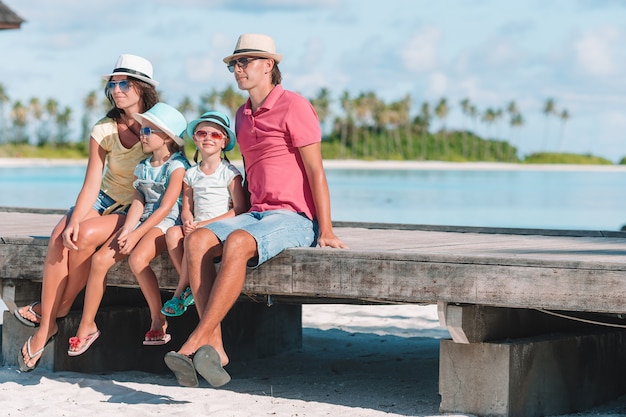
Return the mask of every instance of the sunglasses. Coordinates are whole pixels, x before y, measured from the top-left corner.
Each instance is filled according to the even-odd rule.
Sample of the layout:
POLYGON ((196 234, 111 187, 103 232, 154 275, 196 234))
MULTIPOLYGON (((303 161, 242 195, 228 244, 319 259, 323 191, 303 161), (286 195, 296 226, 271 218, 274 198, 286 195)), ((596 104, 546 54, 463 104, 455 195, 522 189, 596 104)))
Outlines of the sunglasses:
POLYGON ((234 73, 235 67, 238 65, 240 68, 245 69, 250 62, 256 60, 261 59, 265 59, 267 58, 259 57, 253 57, 249 58, 245 57, 240 57, 242 58, 235 59, 230 61, 227 66, 228 70, 232 73, 234 73))
POLYGON ((114 90, 116 86, 118 86, 121 92, 128 92, 130 88, 131 84, 129 80, 121 80, 119 81, 109 81, 106 86, 106 90, 112 91, 114 90))
POLYGON ((161 130, 157 130, 153 129, 150 127, 142 127, 140 130, 140 136, 149 136, 153 133, 163 133, 163 131, 161 130))
POLYGON ((216 131, 196 130, 198 131, 194 132, 194 137, 198 139, 203 140, 208 137, 209 137, 214 140, 224 139, 222 138, 226 137, 221 133, 216 131))

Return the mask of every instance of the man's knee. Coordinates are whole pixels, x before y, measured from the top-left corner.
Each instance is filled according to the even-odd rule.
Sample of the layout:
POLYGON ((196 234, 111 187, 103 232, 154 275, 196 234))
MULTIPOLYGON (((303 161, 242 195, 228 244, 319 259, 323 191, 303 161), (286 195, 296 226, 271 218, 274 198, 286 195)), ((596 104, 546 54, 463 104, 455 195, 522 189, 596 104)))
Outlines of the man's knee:
POLYGON ((184 242, 184 250, 188 255, 198 255, 217 250, 221 245, 220 241, 213 232, 205 228, 200 228, 185 237, 184 242))
POLYGON ((244 230, 235 230, 229 235, 224 244, 224 250, 225 254, 230 251, 234 251, 239 252, 243 255, 248 255, 251 257, 255 255, 257 248, 256 240, 254 238, 251 234, 244 230))

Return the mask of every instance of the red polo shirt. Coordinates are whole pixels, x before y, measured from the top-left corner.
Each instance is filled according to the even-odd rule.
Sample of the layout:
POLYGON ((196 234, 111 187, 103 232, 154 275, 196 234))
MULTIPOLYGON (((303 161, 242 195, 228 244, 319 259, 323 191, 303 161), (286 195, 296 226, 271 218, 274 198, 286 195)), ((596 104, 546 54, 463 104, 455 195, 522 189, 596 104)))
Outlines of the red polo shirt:
POLYGON ((316 216, 312 195, 298 148, 321 141, 321 130, 319 120, 313 107, 307 99, 293 92, 285 90, 280 84, 274 87, 261 107, 253 115, 251 107, 250 99, 237 110, 235 127, 238 143, 245 161, 246 176, 251 197, 251 211, 261 211, 284 209, 304 213, 310 220, 316 216))

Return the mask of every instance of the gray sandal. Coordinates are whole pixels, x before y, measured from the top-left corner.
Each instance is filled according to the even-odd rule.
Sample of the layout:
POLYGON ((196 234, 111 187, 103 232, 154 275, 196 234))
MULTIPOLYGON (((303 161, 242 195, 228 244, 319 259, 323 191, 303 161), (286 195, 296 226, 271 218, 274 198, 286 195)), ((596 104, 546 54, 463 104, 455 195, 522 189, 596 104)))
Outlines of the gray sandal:
POLYGON ((41 315, 37 313, 33 310, 33 307, 41 303, 39 301, 35 301, 28 306, 28 312, 34 316, 35 316, 38 321, 33 321, 27 318, 20 313, 18 308, 14 310, 14 316, 23 324, 29 327, 38 327, 40 323, 41 319, 41 315))

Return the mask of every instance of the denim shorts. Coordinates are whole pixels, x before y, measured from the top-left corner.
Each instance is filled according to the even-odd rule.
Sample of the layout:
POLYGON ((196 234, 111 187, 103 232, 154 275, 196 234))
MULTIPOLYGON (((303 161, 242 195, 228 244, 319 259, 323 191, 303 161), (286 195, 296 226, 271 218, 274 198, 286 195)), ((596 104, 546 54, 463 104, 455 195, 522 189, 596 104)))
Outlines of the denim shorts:
MULTIPOLYGON (((168 214, 156 225, 154 227, 159 229, 165 234, 168 229, 173 226, 177 226, 182 225, 180 213, 181 207, 177 202, 168 214)), ((135 225, 135 229, 141 225, 146 219, 150 217, 156 208, 152 207, 146 212, 144 212, 139 222, 135 225)))
MULTIPOLYGON (((97 211, 99 215, 116 214, 121 214, 126 215, 130 206, 129 204, 123 205, 119 203, 111 197, 104 192, 105 191, 100 190, 97 198, 92 208, 97 211)), ((72 216, 75 206, 72 206, 67 213, 68 218, 72 216)))
POLYGON ((269 210, 271 211, 243 213, 234 217, 207 224, 205 228, 210 230, 223 242, 227 239, 228 235, 235 230, 244 230, 253 236, 257 243, 257 248, 259 255, 258 259, 253 259, 248 262, 249 267, 256 267, 280 253, 285 249, 293 247, 313 247, 317 245, 318 229, 318 222, 308 219, 305 215, 287 210, 269 210))
POLYGON ((116 201, 104 192, 105 191, 100 190, 96 201, 93 206, 94 210, 96 210, 100 215, 113 214, 127 214, 130 205, 124 205, 116 201))

